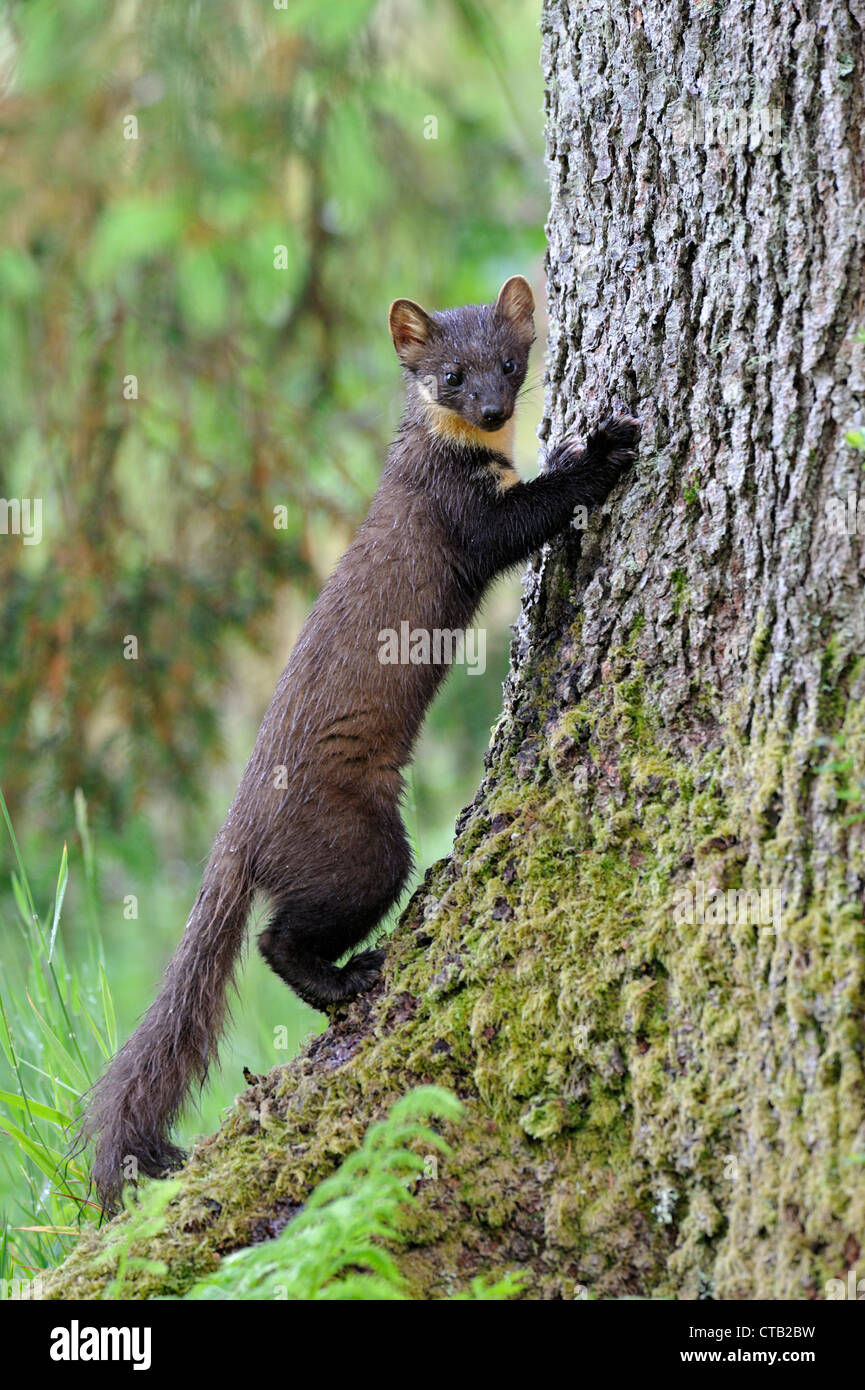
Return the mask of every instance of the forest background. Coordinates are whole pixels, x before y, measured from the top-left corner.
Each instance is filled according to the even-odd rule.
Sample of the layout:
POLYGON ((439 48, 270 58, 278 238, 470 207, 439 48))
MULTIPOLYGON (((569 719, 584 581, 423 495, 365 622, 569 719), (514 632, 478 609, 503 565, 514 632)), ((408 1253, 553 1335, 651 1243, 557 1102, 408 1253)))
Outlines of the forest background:
MULTIPOLYGON (((0 1265, 19 1274, 56 1263, 77 1234, 56 1188, 83 1194, 80 1170, 63 1165, 54 1126, 148 1004, 194 899, 204 861, 255 737, 258 722, 312 600, 364 513, 401 412, 400 376, 385 322, 390 299, 406 294, 433 308, 492 299, 508 274, 527 273, 541 296, 546 196, 536 5, 530 0, 343 0, 338 6, 295 0, 286 8, 229 0, 184 5, 103 0, 0 4, 0 495, 39 502, 41 537, 19 531, 0 535, 0 783, 9 815, 0 846, 0 1092, 0 1265)), ((483 676, 458 668, 427 720, 406 808, 420 871, 450 846, 455 816, 474 792, 500 697, 520 580, 500 583, 486 605, 487 663, 483 676)), ((207 1133, 241 1087, 244 1064, 259 1072, 287 1059, 324 1020, 298 1002, 250 951, 224 1061, 184 1134, 207 1133)), ((517 464, 526 475, 535 469, 544 325, 519 418, 517 464)))

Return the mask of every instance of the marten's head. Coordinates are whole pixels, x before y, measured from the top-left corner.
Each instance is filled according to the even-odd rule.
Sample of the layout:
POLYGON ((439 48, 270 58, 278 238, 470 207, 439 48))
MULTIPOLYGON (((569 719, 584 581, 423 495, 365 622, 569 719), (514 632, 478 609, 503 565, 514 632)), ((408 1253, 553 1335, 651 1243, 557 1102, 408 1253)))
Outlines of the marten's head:
POLYGON ((398 299, 390 306, 389 323, 393 343, 432 428, 456 440, 499 447, 515 408, 517 394, 525 378, 530 347, 534 338, 534 298, 528 282, 521 276, 513 276, 503 285, 495 305, 477 305, 430 313, 411 300, 398 299))

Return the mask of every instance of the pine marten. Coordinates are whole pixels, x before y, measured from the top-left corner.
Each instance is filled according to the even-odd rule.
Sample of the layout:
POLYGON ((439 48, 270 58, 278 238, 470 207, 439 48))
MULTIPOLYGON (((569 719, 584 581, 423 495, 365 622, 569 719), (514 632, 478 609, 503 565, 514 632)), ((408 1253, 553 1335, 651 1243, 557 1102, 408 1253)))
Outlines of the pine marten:
POLYGON ((520 481, 511 459, 515 404, 534 337, 532 289, 523 277, 506 281, 495 304, 429 313, 412 301, 398 298, 390 307, 389 327, 406 382, 406 410, 367 516, 304 624, 268 709, 224 826, 219 832, 181 942, 165 973, 158 998, 90 1093, 78 1137, 97 1141, 92 1179, 105 1207, 115 1207, 124 1180, 140 1172, 159 1177, 185 1157, 169 1135, 191 1084, 203 1084, 226 1019, 227 1000, 254 892, 269 898, 273 912, 259 939, 260 951, 273 970, 307 1003, 321 1010, 371 987, 382 965, 382 950, 364 949, 339 966, 338 959, 367 939, 398 898, 410 873, 411 853, 400 813, 404 769, 427 708, 447 669, 443 664, 383 664, 379 636, 385 629, 466 630, 492 578, 523 561, 569 524, 575 506, 601 503, 634 457, 639 425, 629 416, 608 419, 581 448, 569 437, 550 450, 545 471, 529 482, 520 481))

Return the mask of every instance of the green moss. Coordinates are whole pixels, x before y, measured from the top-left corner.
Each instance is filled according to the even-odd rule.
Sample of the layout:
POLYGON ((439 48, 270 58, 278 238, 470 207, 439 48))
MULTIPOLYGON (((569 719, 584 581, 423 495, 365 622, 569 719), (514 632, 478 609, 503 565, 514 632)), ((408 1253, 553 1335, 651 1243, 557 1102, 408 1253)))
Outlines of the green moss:
POLYGON ((688 583, 686 570, 676 568, 672 571, 670 577, 674 593, 673 604, 673 611, 677 616, 685 606, 688 583))
MULTIPOLYGON (((543 656, 523 674, 537 711, 535 728, 497 725, 486 791, 455 843, 453 856, 430 869, 390 944, 386 987, 377 1001, 357 1000, 303 1057, 254 1086, 192 1158, 158 1252, 170 1274, 135 1273, 137 1296, 183 1289, 222 1253, 252 1240, 275 1211, 289 1209, 358 1142, 368 1122, 419 1080, 447 1085, 467 1102, 467 1120, 454 1142, 454 1170, 425 1185, 403 1261, 414 1291, 425 1298, 463 1286, 473 1274, 518 1261, 528 1272, 528 1295, 570 1297, 582 1285, 598 1298, 636 1292, 651 1296, 803 1297, 837 1271, 849 1232, 865 1229, 865 1202, 859 1170, 843 1159, 861 1149, 864 924, 848 885, 864 875, 861 827, 841 824, 837 772, 818 772, 813 723, 745 715, 742 691, 699 740, 662 727, 653 682, 637 661, 634 628, 623 647, 611 654, 603 683, 576 706, 560 709, 543 656), (684 921, 676 916, 677 893, 699 882, 706 892, 778 887, 783 907, 772 922, 684 921), (836 825, 837 855, 811 862, 803 804, 836 825), (534 765, 520 756, 527 742, 537 751, 534 765)), ((847 700, 832 715, 855 778, 865 778, 861 673, 846 665, 847 700)), ((52 1292, 85 1297, 102 1287, 91 1238, 51 1286, 52 1292)))
POLYGON ((748 664, 752 676, 759 672, 771 648, 772 629, 764 609, 760 609, 750 647, 748 664))

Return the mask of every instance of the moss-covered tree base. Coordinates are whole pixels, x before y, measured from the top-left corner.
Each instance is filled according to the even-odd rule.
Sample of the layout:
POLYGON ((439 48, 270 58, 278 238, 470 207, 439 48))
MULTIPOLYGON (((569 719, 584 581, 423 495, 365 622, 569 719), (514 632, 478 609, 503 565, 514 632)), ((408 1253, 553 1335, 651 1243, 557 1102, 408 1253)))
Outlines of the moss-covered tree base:
MULTIPOLYGON (((384 986, 350 1006, 288 1066, 276 1069, 245 1092, 218 1133, 197 1145, 162 1233, 130 1248, 168 1265, 164 1276, 130 1270, 124 1288, 132 1298, 181 1292, 231 1250, 276 1233, 316 1183, 358 1144, 368 1124, 413 1084, 432 1082, 452 1088, 468 1105, 467 1119, 449 1134, 454 1153, 421 1188, 401 1262, 416 1296, 437 1299, 462 1288, 476 1274, 518 1267, 527 1273, 526 1295, 536 1298, 625 1295, 807 1298, 856 1260, 865 1223, 865 1181, 852 1159, 861 1145, 862 923, 851 910, 828 917, 814 905, 781 924, 676 922, 676 886, 693 878, 726 890, 749 887, 767 853, 784 845, 782 823, 767 833, 763 811, 780 792, 786 758, 775 742, 747 752, 762 764, 760 794, 743 792, 740 739, 674 756, 659 738, 637 657, 640 624, 584 703, 561 705, 562 652, 579 652, 579 620, 573 621, 570 641, 528 658, 497 733, 484 786, 460 825, 452 857, 433 867, 392 937, 384 986), (778 991, 795 997, 806 1047, 790 1046, 791 1013, 779 1007, 778 991)), ((51 1296, 97 1298, 112 1272, 104 1234, 86 1239, 46 1287, 51 1296)))

